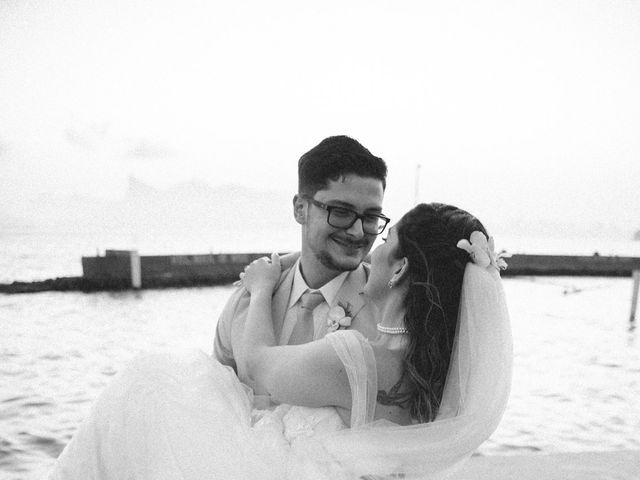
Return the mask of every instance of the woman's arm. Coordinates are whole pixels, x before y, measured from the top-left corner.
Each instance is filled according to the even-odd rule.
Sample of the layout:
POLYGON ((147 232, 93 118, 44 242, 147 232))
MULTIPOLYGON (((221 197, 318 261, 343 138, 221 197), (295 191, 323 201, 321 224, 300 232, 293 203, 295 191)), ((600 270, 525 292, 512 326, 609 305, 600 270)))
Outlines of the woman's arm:
POLYGON ((302 345, 265 347, 256 348, 250 355, 250 372, 259 393, 268 395, 276 402, 312 407, 336 406, 351 410, 351 391, 347 374, 344 366, 327 340, 323 339, 302 345))
POLYGON ((249 354, 258 346, 276 346, 275 335, 273 330, 272 313, 271 307, 273 291, 280 276, 280 260, 278 255, 274 253, 270 261, 265 258, 254 260, 241 275, 243 287, 250 293, 250 301, 247 316, 244 327, 240 351, 237 355, 238 373, 242 372, 242 377, 253 379, 249 363, 250 358, 249 354))
POLYGON ((321 406, 338 406, 351 409, 351 393, 348 378, 343 365, 333 348, 325 339, 302 345, 288 346, 277 346, 273 329, 271 306, 272 292, 280 274, 280 264, 278 256, 274 253, 270 262, 265 258, 254 261, 246 270, 243 279, 243 285, 251 294, 251 298, 244 333, 241 359, 239 363, 245 370, 245 375, 253 380, 253 389, 259 394, 268 394, 277 402, 316 407, 321 406))
POLYGON ((275 286, 280 276, 280 257, 275 252, 269 261, 266 257, 252 261, 244 270, 244 274, 241 274, 243 287, 248 291, 251 296, 243 333, 241 349, 238 355, 238 370, 242 372, 244 377, 253 379, 249 362, 251 352, 256 348, 262 346, 276 346, 276 341, 273 329, 273 323, 271 309, 271 300, 275 286))

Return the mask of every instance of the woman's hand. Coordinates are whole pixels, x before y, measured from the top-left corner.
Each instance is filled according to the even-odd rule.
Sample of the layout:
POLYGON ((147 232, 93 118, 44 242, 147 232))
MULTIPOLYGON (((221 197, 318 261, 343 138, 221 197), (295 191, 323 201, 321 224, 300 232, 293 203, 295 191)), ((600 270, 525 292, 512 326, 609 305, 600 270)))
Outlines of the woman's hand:
POLYGON ((280 277, 281 273, 280 259, 278 253, 273 253, 270 259, 263 257, 255 260, 245 268, 244 274, 241 274, 242 284, 246 290, 253 294, 261 291, 265 291, 272 293, 280 277))

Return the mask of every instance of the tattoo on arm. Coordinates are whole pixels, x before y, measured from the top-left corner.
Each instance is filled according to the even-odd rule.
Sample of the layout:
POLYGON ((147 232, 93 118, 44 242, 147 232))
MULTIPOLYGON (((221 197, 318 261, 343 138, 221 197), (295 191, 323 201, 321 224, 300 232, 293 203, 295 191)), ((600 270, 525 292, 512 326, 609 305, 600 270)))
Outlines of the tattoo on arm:
POLYGON ((397 383, 390 389, 388 394, 385 390, 378 390, 377 397, 377 403, 387 406, 398 406, 404 408, 411 398, 411 392, 406 392, 400 393, 398 392, 402 384, 404 377, 404 371, 403 374, 397 383))

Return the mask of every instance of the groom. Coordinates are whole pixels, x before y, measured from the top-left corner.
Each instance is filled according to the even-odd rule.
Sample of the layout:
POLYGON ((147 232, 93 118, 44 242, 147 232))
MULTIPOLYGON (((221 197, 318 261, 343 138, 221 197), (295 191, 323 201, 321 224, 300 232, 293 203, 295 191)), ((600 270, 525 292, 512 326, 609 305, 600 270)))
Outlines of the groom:
MULTIPOLYGON (((298 165, 298 192, 293 199, 294 218, 301 226, 301 253, 283 257, 280 281, 274 292, 272 314, 275 335, 279 345, 303 344, 320 338, 337 328, 354 328, 368 338, 374 338, 376 334, 376 315, 361 293, 369 275, 368 266, 362 263, 378 234, 382 233, 389 221, 381 212, 387 173, 386 164, 354 139, 344 136, 328 137, 300 158, 298 165)), ((243 371, 238 372, 234 354, 241 347, 242 335, 250 298, 246 289, 239 287, 228 301, 218 321, 214 344, 214 355, 222 363, 234 368, 241 380, 247 380, 243 371)))

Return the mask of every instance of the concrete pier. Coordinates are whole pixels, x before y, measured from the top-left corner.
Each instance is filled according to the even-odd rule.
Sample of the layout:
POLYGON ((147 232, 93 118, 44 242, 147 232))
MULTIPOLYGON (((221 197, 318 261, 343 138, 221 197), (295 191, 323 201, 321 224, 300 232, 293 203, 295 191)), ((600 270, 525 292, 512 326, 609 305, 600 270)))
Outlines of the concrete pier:
POLYGON ((584 256, 552 255, 534 255, 516 254, 506 260, 509 268, 501 272, 501 276, 521 276, 525 275, 540 276, 614 276, 627 277, 632 276, 633 271, 640 271, 640 257, 602 256, 598 255, 584 256))
MULTIPOLYGON (((236 253, 156 256, 139 256, 136 251, 120 250, 107 250, 104 256, 82 257, 83 277, 64 277, 35 282, 14 282, 10 284, 0 284, 0 293, 30 293, 44 291, 82 291, 117 290, 140 288, 186 287, 226 284, 235 281, 245 266, 255 259, 264 256, 270 256, 270 253, 236 253)), ((533 255, 519 254, 507 259, 509 267, 500 274, 505 277, 522 276, 603 276, 631 277, 634 271, 640 272, 640 258, 636 257, 602 256, 597 255, 587 256, 533 255)), ((632 319, 636 310, 639 273, 635 275, 634 289, 636 302, 632 304, 632 319)))

